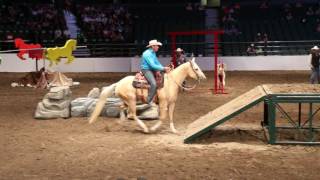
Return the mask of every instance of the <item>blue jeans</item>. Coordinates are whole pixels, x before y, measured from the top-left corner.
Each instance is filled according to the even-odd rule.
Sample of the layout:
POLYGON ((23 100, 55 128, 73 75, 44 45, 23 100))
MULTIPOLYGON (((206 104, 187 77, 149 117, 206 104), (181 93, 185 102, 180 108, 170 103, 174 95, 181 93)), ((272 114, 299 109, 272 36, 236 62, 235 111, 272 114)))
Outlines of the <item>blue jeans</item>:
POLYGON ((316 84, 320 83, 319 79, 320 77, 319 67, 315 67, 311 68, 312 73, 311 71, 311 73, 310 80, 311 84, 316 84))
POLYGON ((149 91, 148 92, 147 103, 150 103, 153 99, 156 93, 157 87, 156 80, 154 76, 153 71, 149 70, 145 70, 143 69, 141 70, 147 80, 150 85, 149 91))

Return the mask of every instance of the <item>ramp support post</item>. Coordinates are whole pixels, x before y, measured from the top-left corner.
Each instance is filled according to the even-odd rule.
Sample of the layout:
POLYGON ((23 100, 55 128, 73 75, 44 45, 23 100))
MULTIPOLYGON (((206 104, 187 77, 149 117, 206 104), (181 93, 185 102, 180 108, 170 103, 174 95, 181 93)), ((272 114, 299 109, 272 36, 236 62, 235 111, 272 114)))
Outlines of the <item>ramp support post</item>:
POLYGON ((276 119, 276 112, 275 105, 272 100, 267 100, 268 116, 268 124, 269 130, 268 128, 269 134, 269 143, 271 144, 275 144, 276 140, 276 127, 275 123, 276 119))
POLYGON ((320 131, 319 133, 320 128, 319 123, 314 123, 314 116, 320 111, 320 107, 317 107, 315 111, 313 109, 315 103, 320 104, 320 99, 318 94, 285 94, 287 95, 279 94, 273 94, 268 96, 265 100, 264 111, 264 120, 262 124, 268 132, 268 144, 289 144, 320 145, 319 137, 320 131), (279 105, 282 104, 298 104, 298 112, 297 117, 291 117, 287 111, 279 105), (293 132, 295 137, 299 137, 300 136, 299 140, 284 139, 280 140, 276 139, 281 137, 281 131, 279 131, 283 129, 288 130, 288 132, 293 132), (302 104, 310 105, 306 110, 308 115, 304 122, 301 117, 302 104), (276 118, 277 111, 282 114, 282 120, 276 118), (285 124, 285 119, 286 119, 289 124, 285 124))

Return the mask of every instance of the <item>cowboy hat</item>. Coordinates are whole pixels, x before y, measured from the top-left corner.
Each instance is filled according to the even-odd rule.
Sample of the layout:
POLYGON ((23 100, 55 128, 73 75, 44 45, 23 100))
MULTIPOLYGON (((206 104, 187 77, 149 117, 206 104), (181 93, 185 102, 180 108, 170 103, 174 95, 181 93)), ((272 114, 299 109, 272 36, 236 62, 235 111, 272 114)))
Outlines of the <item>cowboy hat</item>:
POLYGON ((178 49, 177 47, 176 52, 183 52, 183 49, 179 48, 178 49))
POLYGON ((313 46, 315 47, 311 48, 313 50, 319 50, 318 46, 313 46))
POLYGON ((162 46, 162 43, 158 41, 155 39, 154 40, 150 40, 149 43, 149 45, 145 47, 147 47, 156 46, 154 45, 158 46, 162 46))

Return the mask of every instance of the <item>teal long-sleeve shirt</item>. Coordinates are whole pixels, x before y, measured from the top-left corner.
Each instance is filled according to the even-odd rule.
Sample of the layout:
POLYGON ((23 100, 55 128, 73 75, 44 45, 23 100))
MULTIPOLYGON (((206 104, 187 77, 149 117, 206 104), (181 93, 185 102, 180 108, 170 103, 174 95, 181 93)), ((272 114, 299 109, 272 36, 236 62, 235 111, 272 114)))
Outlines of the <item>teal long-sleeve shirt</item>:
POLYGON ((153 48, 148 48, 150 49, 145 50, 142 55, 140 67, 145 70, 159 71, 163 71, 164 69, 164 68, 159 61, 157 57, 155 52, 151 49, 153 48))

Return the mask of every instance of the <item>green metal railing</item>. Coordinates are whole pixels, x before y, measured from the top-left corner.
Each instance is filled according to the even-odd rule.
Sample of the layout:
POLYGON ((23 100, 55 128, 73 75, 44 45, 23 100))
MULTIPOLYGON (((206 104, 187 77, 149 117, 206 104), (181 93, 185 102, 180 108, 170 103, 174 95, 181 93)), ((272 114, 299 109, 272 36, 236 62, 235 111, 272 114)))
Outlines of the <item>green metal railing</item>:
POLYGON ((314 118, 318 113, 320 109, 319 107, 315 107, 315 104, 320 104, 320 98, 319 94, 290 94, 286 95, 280 94, 273 94, 268 96, 265 100, 265 114, 264 118, 263 125, 268 131, 267 138, 270 144, 302 144, 311 145, 320 144, 319 139, 319 129, 320 131, 319 121, 314 118), (279 104, 298 104, 297 108, 298 116, 290 116, 289 113, 279 104), (292 138, 280 138, 279 136, 284 129, 293 132, 297 135, 301 136, 300 139, 292 138), (301 117, 302 109, 302 104, 308 105, 308 113, 307 117, 303 122, 301 117), (286 120, 280 124, 279 121, 279 116, 286 120), (315 125, 315 119, 317 122, 315 125), (276 115, 278 111, 278 116, 276 115))

